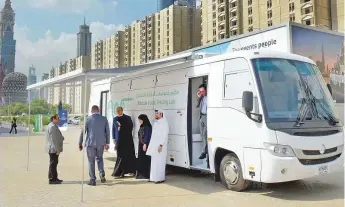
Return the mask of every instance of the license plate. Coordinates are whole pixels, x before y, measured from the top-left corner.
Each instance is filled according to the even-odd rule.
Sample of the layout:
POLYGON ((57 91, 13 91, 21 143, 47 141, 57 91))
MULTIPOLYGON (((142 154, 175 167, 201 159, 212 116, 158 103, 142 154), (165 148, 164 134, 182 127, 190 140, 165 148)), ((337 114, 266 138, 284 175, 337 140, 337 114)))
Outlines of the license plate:
POLYGON ((319 175, 323 175, 328 174, 328 165, 322 165, 318 167, 318 171, 319 175))

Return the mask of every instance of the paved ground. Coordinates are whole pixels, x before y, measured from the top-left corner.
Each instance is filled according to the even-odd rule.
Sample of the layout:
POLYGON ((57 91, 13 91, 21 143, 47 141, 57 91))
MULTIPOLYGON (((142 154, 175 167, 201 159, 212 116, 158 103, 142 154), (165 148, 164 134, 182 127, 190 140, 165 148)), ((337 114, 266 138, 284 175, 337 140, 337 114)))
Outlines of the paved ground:
MULTIPOLYGON (((82 154, 76 149, 77 137, 76 129, 64 132, 65 136, 64 151, 60 158, 59 171, 59 177, 65 181, 62 185, 50 186, 47 180, 48 158, 44 151, 44 136, 33 136, 30 140, 30 160, 29 171, 26 171, 27 151, 27 138, 23 136, 1 137, 0 142, 0 207, 5 207, 64 206, 117 206, 121 207, 134 206, 144 207, 149 206, 194 206, 198 207, 209 206, 242 206, 289 207, 293 206, 314 207, 339 207, 344 206, 344 176, 342 172, 323 177, 315 178, 297 182, 271 185, 266 190, 251 190, 241 193, 230 192, 224 189, 220 183, 214 183, 211 177, 195 172, 175 172, 168 175, 166 184, 157 185, 129 178, 116 180, 110 176, 114 163, 114 155, 106 152, 105 167, 108 180, 106 184, 99 184, 95 187, 84 186, 84 202, 80 202, 81 196, 82 154)), ((84 174, 88 178, 86 164, 84 174)))
POLYGON ((17 135, 14 134, 14 130, 13 130, 11 135, 9 133, 11 126, 8 124, 1 124, 0 129, 0 137, 6 136, 16 136, 27 135, 27 130, 25 128, 21 127, 18 126, 17 129, 17 135))

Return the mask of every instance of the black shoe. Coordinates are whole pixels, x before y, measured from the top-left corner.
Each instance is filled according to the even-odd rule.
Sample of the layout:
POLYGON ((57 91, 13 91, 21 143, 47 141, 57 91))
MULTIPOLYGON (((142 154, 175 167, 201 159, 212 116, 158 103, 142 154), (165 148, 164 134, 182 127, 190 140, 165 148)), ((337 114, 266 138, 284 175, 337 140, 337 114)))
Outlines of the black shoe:
POLYGON ((60 184, 62 183, 56 180, 50 180, 49 183, 51 185, 60 184))
POLYGON ((101 183, 105 183, 106 181, 105 177, 101 177, 101 183))
POLYGON ((199 158, 200 159, 205 159, 206 158, 206 154, 204 153, 202 153, 199 158))
POLYGON ((63 181, 64 180, 56 179, 56 181, 62 183, 63 181))
POLYGON ((92 186, 96 186, 96 182, 94 181, 89 181, 87 184, 87 185, 92 186))
POLYGON ((153 182, 156 184, 164 183, 166 181, 164 180, 162 181, 153 182))
POLYGON ((142 175, 141 176, 140 174, 136 176, 136 179, 148 179, 142 175))

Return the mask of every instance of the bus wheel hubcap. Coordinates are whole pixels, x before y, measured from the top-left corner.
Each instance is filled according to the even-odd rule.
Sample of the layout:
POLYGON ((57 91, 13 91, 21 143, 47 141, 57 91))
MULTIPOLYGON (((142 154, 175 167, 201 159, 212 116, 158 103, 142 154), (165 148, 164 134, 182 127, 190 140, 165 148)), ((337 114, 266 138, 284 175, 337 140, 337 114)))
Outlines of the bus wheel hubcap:
POLYGON ((224 167, 224 175, 227 183, 231 185, 235 185, 238 181, 239 177, 239 171, 238 167, 235 162, 231 161, 230 161, 226 163, 224 167))

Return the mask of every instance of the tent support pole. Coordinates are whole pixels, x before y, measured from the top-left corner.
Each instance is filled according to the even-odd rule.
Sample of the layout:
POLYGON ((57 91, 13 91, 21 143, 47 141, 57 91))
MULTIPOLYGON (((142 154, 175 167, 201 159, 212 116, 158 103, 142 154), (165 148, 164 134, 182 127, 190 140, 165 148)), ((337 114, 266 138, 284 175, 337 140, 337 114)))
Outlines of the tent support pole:
POLYGON ((28 111, 29 109, 28 114, 28 133, 27 148, 27 172, 29 169, 29 164, 30 148, 30 132, 31 120, 30 122, 31 116, 31 103, 30 90, 28 90, 28 101, 29 107, 28 111))
MULTIPOLYGON (((87 104, 86 105, 87 101, 87 74, 85 74, 84 85, 84 98, 82 99, 84 102, 83 116, 84 116, 83 122, 84 127, 83 128, 83 140, 87 139, 86 138, 86 129, 86 118, 87 108, 86 110, 87 104)), ((82 186, 81 193, 81 202, 84 202, 84 169, 85 151, 85 147, 83 147, 82 154, 82 186)))

